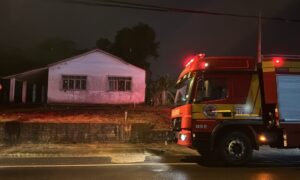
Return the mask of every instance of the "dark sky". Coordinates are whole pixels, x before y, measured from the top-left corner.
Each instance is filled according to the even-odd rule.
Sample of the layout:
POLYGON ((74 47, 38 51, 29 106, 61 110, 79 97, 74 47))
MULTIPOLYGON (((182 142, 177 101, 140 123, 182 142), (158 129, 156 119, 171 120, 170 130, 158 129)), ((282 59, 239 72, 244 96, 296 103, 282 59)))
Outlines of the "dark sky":
MULTIPOLYGON (((0 0, 0 45, 5 46, 12 46, 24 48, 30 48, 39 42, 50 37, 60 37, 72 40, 78 44, 80 48, 93 48, 98 37, 106 37, 112 40, 117 30, 127 26, 132 26, 140 22, 146 23, 153 27, 157 34, 157 40, 161 43, 159 51, 160 56, 152 65, 152 69, 155 75, 168 74, 175 77, 183 67, 183 59, 189 55, 201 52, 205 53, 209 56, 226 55, 246 55, 255 56, 256 45, 257 21, 250 19, 205 15, 154 12, 126 9, 92 6, 47 0, 0 0)), ((263 16, 272 16, 297 19, 300 19, 300 0, 187 0, 126 0, 129 2, 135 2, 191 9, 250 15, 258 15, 260 10, 263 16)), ((300 23, 288 23, 268 21, 263 21, 263 53, 273 53, 300 54, 300 23)))

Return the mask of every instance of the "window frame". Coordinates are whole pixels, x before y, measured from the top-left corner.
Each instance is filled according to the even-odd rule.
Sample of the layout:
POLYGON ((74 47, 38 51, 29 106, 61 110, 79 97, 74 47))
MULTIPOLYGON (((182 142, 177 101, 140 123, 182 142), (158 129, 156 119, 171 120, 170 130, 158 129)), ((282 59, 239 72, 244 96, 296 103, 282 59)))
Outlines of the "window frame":
POLYGON ((72 74, 72 75, 67 74, 63 74, 61 77, 62 82, 61 85, 61 89, 64 91, 85 91, 87 90, 87 86, 88 76, 86 75, 76 75, 72 74), (80 83, 79 88, 77 88, 77 84, 78 80, 80 83), (65 88, 65 85, 65 81, 67 81, 67 84, 65 88), (71 86, 69 85, 72 84, 71 86))
POLYGON ((132 80, 133 78, 129 76, 107 76, 108 86, 107 90, 109 91, 107 92, 132 92, 132 80), (120 89, 121 84, 122 82, 124 86, 124 90, 120 89), (129 89, 128 87, 129 84, 129 89))

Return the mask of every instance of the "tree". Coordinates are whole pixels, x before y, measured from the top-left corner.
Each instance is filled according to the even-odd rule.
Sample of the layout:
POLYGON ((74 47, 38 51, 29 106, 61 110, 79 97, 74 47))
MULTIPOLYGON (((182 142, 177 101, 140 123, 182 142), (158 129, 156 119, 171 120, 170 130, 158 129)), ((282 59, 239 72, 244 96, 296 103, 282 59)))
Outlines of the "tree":
POLYGON ((97 47, 98 48, 108 52, 110 52, 112 43, 107 39, 105 38, 102 38, 98 39, 96 43, 97 47))
POLYGON ((175 81, 171 79, 170 78, 167 74, 166 76, 160 76, 157 81, 152 81, 150 89, 151 89, 151 96, 152 104, 155 105, 168 105, 173 104, 175 98, 173 93, 172 90, 173 86, 174 88, 175 81))
POLYGON ((15 47, 1 47, 0 50, 0 76, 3 76, 12 74, 20 72, 26 70, 32 66, 32 62, 27 58, 23 50, 19 48, 15 47))
POLYGON ((113 43, 108 40, 104 38, 100 38, 97 42, 97 47, 101 49, 105 50, 119 57, 132 64, 136 65, 145 69, 149 71, 150 64, 147 60, 151 57, 158 58, 158 53, 157 51, 160 43, 156 41, 156 35, 154 30, 146 24, 140 23, 130 28, 124 28, 118 31, 113 43))
POLYGON ((148 85, 146 91, 146 101, 149 101, 151 98, 151 90, 149 89, 149 85, 151 81, 151 77, 150 64, 148 61, 151 57, 154 59, 158 57, 159 42, 156 41, 156 36, 155 32, 151 27, 146 24, 139 23, 131 28, 126 27, 118 31, 115 37, 113 42, 111 42, 105 38, 100 38, 96 43, 98 48, 108 52, 117 56, 132 64, 140 67, 146 70, 146 82, 148 85))
POLYGON ((63 59, 76 55, 80 52, 79 51, 76 46, 76 43, 70 40, 66 40, 61 38, 53 37, 55 38, 51 38, 47 39, 39 44, 37 46, 34 50, 32 55, 36 66, 43 66, 57 61, 63 59))

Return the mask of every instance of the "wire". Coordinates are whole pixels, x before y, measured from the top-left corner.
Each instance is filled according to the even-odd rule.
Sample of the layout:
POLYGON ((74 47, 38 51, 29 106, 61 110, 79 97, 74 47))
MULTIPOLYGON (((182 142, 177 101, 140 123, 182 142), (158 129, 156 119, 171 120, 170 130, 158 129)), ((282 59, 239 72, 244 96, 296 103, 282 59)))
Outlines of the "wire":
POLYGON ((152 8, 140 6, 128 6, 120 4, 110 3, 93 2, 89 1, 90 2, 79 0, 54 0, 57 1, 68 3, 78 4, 91 6, 95 6, 112 7, 122 8, 133 9, 141 10, 154 11, 160 11, 158 12, 167 11, 163 9, 152 8))
MULTIPOLYGON (((82 0, 57 0, 55 1, 60 1, 68 3, 80 4, 94 6, 114 7, 141 10, 153 11, 164 12, 183 13, 188 14, 196 14, 222 16, 234 17, 239 18, 257 19, 260 17, 257 15, 245 15, 241 14, 227 13, 208 11, 197 10, 178 8, 174 8, 170 7, 153 5, 141 3, 133 3, 124 1, 112 0, 90 0, 86 1, 82 0)), ((300 19, 290 19, 279 17, 275 17, 261 16, 260 18, 263 20, 268 20, 286 22, 292 22, 299 23, 300 19)))

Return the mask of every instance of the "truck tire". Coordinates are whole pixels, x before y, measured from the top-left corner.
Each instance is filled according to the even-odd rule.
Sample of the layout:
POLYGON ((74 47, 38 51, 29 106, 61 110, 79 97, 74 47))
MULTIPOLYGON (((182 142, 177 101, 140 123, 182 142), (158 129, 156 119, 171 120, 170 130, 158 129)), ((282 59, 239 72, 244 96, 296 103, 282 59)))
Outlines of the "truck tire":
POLYGON ((227 134, 219 141, 218 146, 218 153, 222 161, 229 165, 235 165, 233 166, 242 165, 246 163, 251 159, 253 151, 252 146, 252 144, 250 138, 245 134, 241 132, 237 131, 235 132, 231 132, 227 134))

